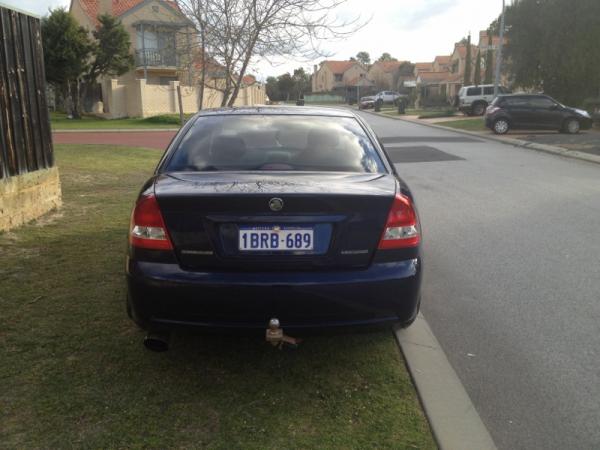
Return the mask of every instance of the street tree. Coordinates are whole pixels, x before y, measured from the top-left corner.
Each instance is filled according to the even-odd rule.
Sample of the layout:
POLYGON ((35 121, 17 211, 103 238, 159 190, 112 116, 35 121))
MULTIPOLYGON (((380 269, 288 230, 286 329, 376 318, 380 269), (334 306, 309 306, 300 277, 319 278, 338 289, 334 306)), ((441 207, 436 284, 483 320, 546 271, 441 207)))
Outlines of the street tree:
POLYGON ((482 52, 478 51, 475 66, 475 70, 473 80, 475 85, 477 86, 481 84, 481 61, 482 61, 481 57, 481 53, 482 52))
POLYGON ((279 90, 278 79, 275 77, 271 76, 267 78, 265 87, 268 98, 272 101, 277 101, 281 99, 281 95, 279 90))
POLYGON ((492 47, 493 43, 492 33, 491 28, 488 32, 488 45, 485 56, 485 67, 484 84, 492 84, 493 80, 493 61, 494 55, 492 47))
POLYGON ((294 82, 295 99, 299 99, 302 98, 304 94, 311 92, 311 76, 302 68, 298 68, 294 70, 292 78, 294 82))
POLYGON ((508 7, 506 13, 507 47, 504 60, 507 68, 515 82, 520 87, 541 90, 565 103, 576 105, 581 105, 586 98, 600 96, 600 29, 600 2, 593 0, 521 0, 508 7))
POLYGON ((466 55, 465 60, 464 81, 464 85, 470 85, 471 83, 472 62, 471 47, 471 35, 469 34, 466 41, 466 55))
POLYGON ((384 52, 378 59, 377 61, 382 62, 398 61, 397 60, 397 59, 391 56, 390 53, 386 52, 384 52))
POLYGON ((322 49, 321 44, 348 37, 364 25, 358 17, 341 21, 335 14, 338 7, 348 0, 177 0, 179 7, 195 26, 200 37, 200 53, 212 60, 222 68, 225 75, 220 86, 222 94, 222 105, 233 106, 242 85, 242 80, 252 61, 277 59, 293 57, 310 60, 328 54, 322 49))
POLYGON ((370 55, 367 51, 361 51, 356 54, 356 58, 355 59, 362 64, 366 66, 368 66, 371 64, 371 60, 370 55))
POLYGON ((88 67, 88 60, 93 48, 92 43, 85 28, 79 26, 73 17, 63 8, 58 8, 50 11, 49 15, 42 19, 42 37, 46 78, 49 84, 53 86, 60 94, 64 100, 67 112, 75 117, 79 116, 79 109, 75 107, 79 82, 88 67))
POLYGON ((294 80, 289 73, 286 73, 281 75, 277 78, 280 95, 280 99, 283 100, 289 101, 292 96, 294 92, 295 84, 294 80))
POLYGON ((105 14, 98 17, 99 27, 92 32, 94 39, 92 43, 91 57, 81 81, 80 98, 85 99, 90 88, 97 82, 98 78, 106 75, 115 76, 119 76, 129 71, 133 66, 133 57, 130 52, 130 38, 128 33, 120 21, 112 15, 105 14))

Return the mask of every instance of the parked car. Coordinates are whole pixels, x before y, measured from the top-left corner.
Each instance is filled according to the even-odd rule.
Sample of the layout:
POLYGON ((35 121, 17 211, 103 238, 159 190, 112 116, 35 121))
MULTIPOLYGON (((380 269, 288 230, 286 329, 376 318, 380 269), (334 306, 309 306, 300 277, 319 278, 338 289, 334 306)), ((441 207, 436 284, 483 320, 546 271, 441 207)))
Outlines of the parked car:
POLYGON ((359 104, 359 109, 367 109, 374 108, 375 102, 375 97, 373 96, 367 96, 365 97, 361 97, 359 104))
POLYGON ((421 229, 413 196, 369 126, 351 111, 326 108, 266 107, 248 107, 236 109, 209 110, 198 113, 176 135, 151 178, 143 185, 132 214, 126 270, 128 283, 127 312, 138 325, 150 332, 146 346, 161 351, 167 348, 164 333, 178 326, 204 328, 264 330, 271 319, 277 319, 284 329, 331 328, 398 323, 408 326, 415 318, 420 304, 421 264, 421 229))
POLYGON ((394 104, 398 98, 402 97, 403 96, 399 93, 394 91, 382 91, 378 93, 377 93, 375 97, 375 101, 381 100, 384 104, 394 104))
POLYGON ((497 134, 506 134, 510 129, 555 130, 572 134, 576 134, 582 129, 589 129, 592 125, 592 118, 587 111, 565 106, 547 95, 537 94, 517 94, 498 96, 487 109, 485 117, 485 125, 497 134))
MULTIPOLYGON (((465 86, 460 89, 458 93, 458 105, 459 110, 467 115, 471 115, 480 116, 484 114, 488 105, 494 100, 494 85, 488 85, 465 86)), ((506 94, 510 91, 503 86, 499 86, 499 94, 506 94)))

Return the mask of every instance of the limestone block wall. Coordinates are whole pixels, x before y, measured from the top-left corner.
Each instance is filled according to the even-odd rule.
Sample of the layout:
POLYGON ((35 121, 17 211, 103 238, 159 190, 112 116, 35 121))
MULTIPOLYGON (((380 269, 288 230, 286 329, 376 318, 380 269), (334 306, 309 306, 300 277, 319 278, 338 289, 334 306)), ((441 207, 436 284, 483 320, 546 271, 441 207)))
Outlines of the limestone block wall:
POLYGON ((61 206, 61 191, 58 168, 53 167, 48 169, 43 169, 21 175, 0 180, 0 231, 6 231, 30 221, 48 212, 61 206))

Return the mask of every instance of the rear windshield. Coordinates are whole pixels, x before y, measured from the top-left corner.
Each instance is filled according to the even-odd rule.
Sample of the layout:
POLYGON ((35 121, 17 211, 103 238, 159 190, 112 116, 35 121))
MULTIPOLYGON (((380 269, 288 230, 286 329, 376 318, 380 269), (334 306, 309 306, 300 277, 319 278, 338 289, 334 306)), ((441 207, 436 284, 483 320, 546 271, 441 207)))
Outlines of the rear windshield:
POLYGON ((357 120, 352 118, 320 116, 266 115, 224 115, 199 117, 187 133, 165 168, 166 171, 252 171, 269 170, 292 171, 335 171, 373 173, 385 173, 385 167, 372 143, 357 120))

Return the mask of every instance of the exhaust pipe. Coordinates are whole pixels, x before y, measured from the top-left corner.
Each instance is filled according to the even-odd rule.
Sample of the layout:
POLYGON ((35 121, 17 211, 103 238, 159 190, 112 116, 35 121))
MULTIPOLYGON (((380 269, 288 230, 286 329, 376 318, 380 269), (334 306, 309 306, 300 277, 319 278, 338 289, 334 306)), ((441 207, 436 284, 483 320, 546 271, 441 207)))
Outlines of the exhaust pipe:
POLYGON ((143 342, 145 347, 149 350, 156 352, 163 352, 168 351, 169 347, 170 336, 170 332, 149 332, 145 337, 143 342))

